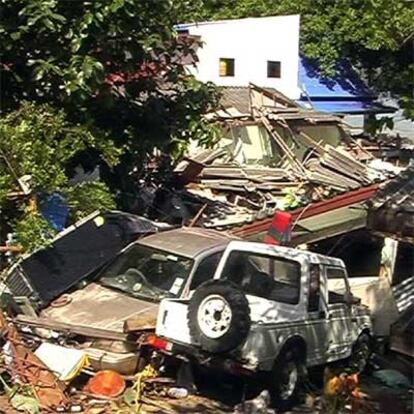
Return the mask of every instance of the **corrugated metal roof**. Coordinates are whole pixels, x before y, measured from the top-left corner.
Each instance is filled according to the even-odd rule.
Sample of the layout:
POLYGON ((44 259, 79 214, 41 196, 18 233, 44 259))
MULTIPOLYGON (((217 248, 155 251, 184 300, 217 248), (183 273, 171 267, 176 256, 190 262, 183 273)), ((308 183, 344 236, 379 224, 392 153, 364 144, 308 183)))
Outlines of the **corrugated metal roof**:
POLYGON ((300 85, 311 98, 320 97, 329 98, 327 97, 340 98, 376 98, 373 93, 363 82, 351 65, 342 61, 337 69, 337 75, 330 78, 326 78, 322 76, 320 68, 317 63, 304 57, 300 57, 299 68, 299 73, 300 85))
POLYGON ((307 108, 311 107, 318 111, 340 114, 353 114, 376 113, 391 113, 395 112, 395 108, 389 107, 372 101, 350 100, 311 100, 310 104, 308 98, 303 98, 297 102, 307 108))
POLYGON ((398 176, 381 187, 372 203, 372 208, 377 209, 382 207, 385 205, 398 207, 399 210, 406 210, 414 213, 414 166, 410 166, 405 170, 401 172, 398 176))
POLYGON ((401 240, 405 240, 414 244, 414 165, 399 174, 395 179, 391 180, 379 190, 374 200, 368 204, 370 208, 368 215, 368 227, 373 230, 389 235, 401 240))
POLYGON ((298 103, 304 107, 308 107, 312 106, 315 110, 324 111, 332 113, 345 114, 384 113, 391 113, 395 112, 395 108, 389 107, 376 102, 376 97, 372 90, 367 87, 358 74, 348 62, 344 61, 340 63, 337 69, 337 73, 334 77, 328 78, 324 77, 321 73, 320 67, 313 61, 301 56, 299 64, 299 85, 303 92, 301 97, 298 103))

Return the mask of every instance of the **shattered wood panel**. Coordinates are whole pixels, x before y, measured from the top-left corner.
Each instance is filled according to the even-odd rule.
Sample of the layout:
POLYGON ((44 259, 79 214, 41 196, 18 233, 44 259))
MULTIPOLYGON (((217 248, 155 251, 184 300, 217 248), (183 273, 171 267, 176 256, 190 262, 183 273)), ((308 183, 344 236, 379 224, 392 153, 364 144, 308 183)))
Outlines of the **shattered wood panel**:
POLYGON ((132 332, 142 331, 155 330, 157 318, 157 314, 151 311, 144 311, 137 314, 132 317, 127 319, 124 323, 123 331, 127 333, 132 332))
POLYGON ((52 410, 54 408, 68 405, 69 400, 65 392, 66 384, 58 379, 56 375, 28 348, 24 344, 22 338, 13 324, 8 323, 3 313, 0 313, 0 327, 2 334, 9 345, 9 352, 10 361, 5 368, 13 378, 18 378, 21 383, 33 386, 36 395, 42 407, 52 410))
MULTIPOLYGON (((298 208, 291 211, 294 221, 299 217, 304 218, 315 216, 322 213, 368 200, 374 196, 378 188, 378 184, 374 184, 368 187, 362 188, 343 194, 338 195, 332 198, 312 203, 304 207, 298 208)), ((267 232, 270 227, 272 222, 272 218, 263 218, 265 219, 255 221, 255 222, 231 229, 231 233, 239 237, 246 238, 252 237, 253 235, 267 232)))
POLYGON ((252 116, 257 125, 264 127, 273 143, 269 143, 279 150, 278 164, 282 168, 272 168, 259 165, 239 164, 233 159, 230 164, 218 163, 206 165, 193 181, 187 185, 188 192, 200 197, 206 196, 193 210, 197 212, 206 204, 197 221, 198 225, 211 228, 226 229, 261 220, 275 212, 277 207, 282 210, 298 205, 307 205, 311 202, 328 200, 336 193, 352 192, 376 182, 386 179, 386 175, 360 162, 355 155, 342 148, 335 148, 330 145, 322 145, 301 131, 300 135, 304 141, 292 139, 294 143, 288 142, 283 130, 293 134, 286 120, 297 120, 296 124, 314 124, 318 122, 341 123, 340 118, 331 115, 290 106, 288 101, 281 102, 278 96, 251 84, 250 98, 255 109, 252 116), (295 148, 301 145, 315 151, 299 155, 295 148), (276 124, 284 129, 276 128, 276 124))
POLYGON ((279 91, 273 88, 263 88, 251 83, 249 85, 249 97, 251 106, 254 107, 259 108, 263 106, 277 107, 288 108, 300 108, 300 106, 295 102, 279 91))
POLYGON ((205 178, 213 178, 217 177, 236 178, 258 179, 262 176, 275 178, 284 179, 288 178, 287 170, 273 168, 269 168, 263 167, 264 168, 232 167, 223 167, 215 166, 213 167, 206 167, 200 172, 200 177, 205 178))

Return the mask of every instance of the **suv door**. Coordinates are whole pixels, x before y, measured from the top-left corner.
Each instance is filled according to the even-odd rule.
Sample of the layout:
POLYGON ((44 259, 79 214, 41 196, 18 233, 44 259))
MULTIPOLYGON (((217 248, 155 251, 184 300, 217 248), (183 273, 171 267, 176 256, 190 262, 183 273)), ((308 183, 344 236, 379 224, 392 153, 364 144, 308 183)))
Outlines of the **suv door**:
POLYGON ((323 290, 322 270, 320 264, 312 263, 309 266, 309 277, 307 293, 307 319, 309 327, 307 337, 308 361, 313 365, 325 363, 328 339, 327 338, 327 317, 325 298, 323 290))
POLYGON ((355 321, 353 321, 352 306, 349 300, 351 295, 346 272, 344 268, 333 266, 325 266, 327 309, 327 362, 337 360, 348 356, 355 338, 353 334, 355 321))

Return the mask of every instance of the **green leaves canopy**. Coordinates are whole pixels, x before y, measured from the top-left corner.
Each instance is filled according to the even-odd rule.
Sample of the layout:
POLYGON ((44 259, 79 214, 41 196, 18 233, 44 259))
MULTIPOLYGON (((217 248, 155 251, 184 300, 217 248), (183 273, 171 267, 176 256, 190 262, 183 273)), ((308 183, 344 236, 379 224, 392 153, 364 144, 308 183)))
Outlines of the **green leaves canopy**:
POLYGON ((105 134, 97 130, 93 132, 83 126, 70 124, 63 110, 58 111, 46 104, 38 106, 32 103, 24 103, 19 110, 10 113, 0 120, 0 230, 3 234, 14 227, 18 240, 26 249, 32 249, 44 243, 51 234, 52 230, 34 207, 26 201, 30 199, 35 200, 38 195, 59 192, 66 198, 71 209, 73 218, 77 219, 99 208, 104 210, 116 207, 114 201, 105 184, 99 181, 71 185, 70 178, 73 174, 72 170, 85 155, 93 151, 97 158, 113 166, 117 163, 121 152, 105 134), (19 180, 27 176, 26 185, 29 191, 24 196, 19 180))
POLYGON ((215 136, 200 117, 217 103, 217 94, 213 85, 198 82, 187 75, 183 62, 195 61, 195 41, 176 37, 173 27, 177 20, 175 12, 168 0, 96 0, 92 1, 26 0, 16 0, 12 2, 1 0, 2 18, 0 25, 0 48, 2 55, 0 69, 3 111, 17 108, 23 99, 48 104, 65 110, 71 122, 104 131, 124 152, 119 166, 112 171, 107 171, 106 176, 113 188, 130 191, 135 187, 145 159, 156 147, 169 154, 174 154, 192 138, 208 141, 215 136))

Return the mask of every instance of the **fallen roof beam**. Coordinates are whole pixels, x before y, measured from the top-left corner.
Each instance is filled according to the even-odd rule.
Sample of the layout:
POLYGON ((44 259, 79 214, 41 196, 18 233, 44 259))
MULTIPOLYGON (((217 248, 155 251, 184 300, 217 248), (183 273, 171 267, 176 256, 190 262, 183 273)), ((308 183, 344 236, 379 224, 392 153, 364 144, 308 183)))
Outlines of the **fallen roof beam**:
MULTIPOLYGON (((294 222, 298 217, 305 218, 310 217, 342 207, 348 206, 356 203, 365 201, 373 197, 376 193, 378 189, 378 184, 374 184, 370 186, 362 188, 342 194, 333 198, 314 203, 301 208, 289 211, 292 214, 294 222)), ((265 219, 230 230, 231 233, 240 237, 247 237, 259 233, 267 232, 271 225, 273 218, 274 217, 265 219)))

